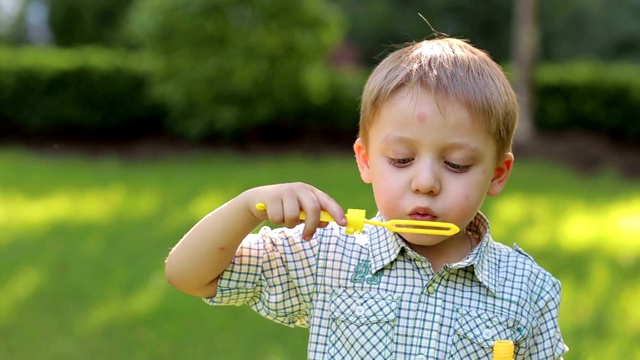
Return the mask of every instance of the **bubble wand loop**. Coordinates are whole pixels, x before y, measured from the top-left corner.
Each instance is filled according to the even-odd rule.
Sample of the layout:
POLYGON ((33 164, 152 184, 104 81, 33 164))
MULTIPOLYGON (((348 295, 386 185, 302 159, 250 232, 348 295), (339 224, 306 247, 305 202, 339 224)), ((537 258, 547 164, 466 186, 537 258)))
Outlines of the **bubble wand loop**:
MULTIPOLYGON (((453 235, 459 232, 459 228, 455 224, 442 222, 425 221, 415 220, 392 220, 384 222, 375 221, 366 219, 366 214, 365 210, 359 209, 348 209, 346 214, 347 224, 345 232, 350 235, 354 233, 362 233, 365 223, 376 226, 382 226, 393 232, 423 234, 449 236, 453 235)), ((320 222, 335 222, 335 220, 330 214, 325 211, 321 211, 320 222)), ((257 203, 256 209, 262 211, 267 209, 264 203, 257 203)), ((300 213, 300 220, 303 220, 307 217, 303 210, 300 213)))

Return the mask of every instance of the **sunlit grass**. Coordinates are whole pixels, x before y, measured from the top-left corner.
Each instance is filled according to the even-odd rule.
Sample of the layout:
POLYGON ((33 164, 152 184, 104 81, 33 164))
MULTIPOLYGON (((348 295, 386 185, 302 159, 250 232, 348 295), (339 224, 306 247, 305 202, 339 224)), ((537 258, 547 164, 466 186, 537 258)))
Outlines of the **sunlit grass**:
POLYGON ((551 246, 559 246, 566 250, 577 251, 595 248, 614 254, 640 253, 640 242, 628 240, 640 238, 640 194, 630 194, 624 197, 611 199, 607 204, 592 204, 589 198, 553 197, 544 197, 532 198, 525 193, 506 194, 495 203, 493 211, 500 215, 499 221, 501 225, 494 233, 504 236, 514 225, 520 229, 518 240, 525 242, 532 248, 551 246))
POLYGON ((87 313, 87 317, 79 320, 76 324, 77 329, 84 334, 94 332, 110 324, 119 323, 126 324, 132 319, 151 314, 156 310, 164 299, 165 292, 168 291, 164 277, 160 273, 156 272, 147 280, 149 281, 136 291, 125 296, 119 294, 106 299, 101 303, 96 305, 87 313))
POLYGON ((15 320, 15 315, 18 315, 17 309, 20 303, 33 295, 43 282, 44 274, 33 266, 25 265, 11 273, 6 274, 8 280, 0 289, 0 293, 4 294, 0 299, 0 318, 6 321, 15 320))
MULTIPOLYGON (((242 307, 212 309, 198 299, 181 294, 164 282, 163 261, 169 249, 199 218, 244 189, 261 184, 288 181, 310 182, 334 196, 346 208, 364 208, 370 216, 376 210, 368 186, 361 183, 351 154, 315 157, 288 154, 281 156, 261 156, 224 153, 195 154, 152 160, 123 160, 115 158, 59 157, 33 154, 13 148, 0 148, 0 270, 4 275, 0 281, 0 358, 95 359, 145 358, 166 359, 296 359, 305 358, 307 332, 272 324, 242 307)), ((635 304, 640 294, 640 182, 622 179, 607 170, 587 177, 549 163, 520 160, 503 195, 488 199, 483 209, 491 218, 494 237, 505 244, 517 243, 564 283, 560 323, 571 350, 566 359, 640 358, 640 308, 635 304)))

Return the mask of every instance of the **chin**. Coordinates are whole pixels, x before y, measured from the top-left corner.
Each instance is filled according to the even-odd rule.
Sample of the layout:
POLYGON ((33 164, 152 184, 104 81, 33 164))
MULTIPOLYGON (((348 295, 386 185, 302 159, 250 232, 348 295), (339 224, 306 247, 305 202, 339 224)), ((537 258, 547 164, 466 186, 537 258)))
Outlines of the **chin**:
POLYGON ((408 233, 400 233, 401 237, 407 242, 414 245, 423 246, 432 246, 437 245, 450 238, 448 236, 428 235, 423 235, 408 233))

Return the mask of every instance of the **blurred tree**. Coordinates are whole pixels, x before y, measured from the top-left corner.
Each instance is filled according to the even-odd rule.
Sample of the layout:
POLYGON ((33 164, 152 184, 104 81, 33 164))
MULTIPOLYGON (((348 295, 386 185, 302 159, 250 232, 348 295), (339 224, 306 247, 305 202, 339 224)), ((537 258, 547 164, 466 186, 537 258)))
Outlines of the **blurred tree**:
POLYGON ((324 0, 138 0, 131 9, 127 29, 142 47, 160 56, 161 60, 155 79, 155 93, 169 105, 172 115, 170 126, 178 134, 194 138, 229 136, 246 128, 289 116, 306 103, 319 102, 330 96, 330 83, 325 62, 331 50, 338 45, 343 36, 344 18, 339 8, 324 0))
POLYGON ((538 7, 537 0, 516 0, 513 22, 512 60, 514 68, 514 87, 517 94, 520 107, 519 122, 515 137, 517 142, 524 144, 532 141, 535 135, 535 131, 533 111, 533 104, 534 98, 533 83, 538 44, 538 27, 537 18, 538 7))
MULTIPOLYGON (((453 36, 470 39, 473 44, 489 52, 498 62, 505 63, 511 59, 512 25, 515 1, 491 0, 477 1, 459 0, 437 1, 411 0, 382 0, 376 1, 354 0, 335 0, 347 13, 350 23, 348 39, 360 49, 362 62, 370 66, 376 64, 391 45, 401 44, 408 41, 421 40, 431 35, 431 30, 417 14, 422 14, 437 31, 453 36)), ((566 0, 562 1, 541 1, 538 7, 540 37, 538 56, 540 60, 557 60, 585 58, 640 60, 640 0, 566 0)))
POLYGON ((348 15, 350 23, 349 40, 361 50, 361 58, 364 63, 370 66, 377 64, 387 51, 393 50, 395 45, 422 40, 433 35, 431 28, 421 19, 420 14, 431 24, 436 31, 453 37, 469 39, 475 45, 487 51, 498 61, 505 61, 509 58, 510 22, 513 5, 509 2, 498 0, 470 1, 466 0, 431 1, 417 0, 382 0, 376 1, 354 0, 336 0, 348 15))
POLYGON ((563 1, 544 1, 540 2, 541 59, 554 61, 581 58, 595 58, 601 60, 640 60, 640 5, 640 1, 636 0, 567 0, 563 1))
POLYGON ((49 22, 58 46, 73 46, 89 44, 114 45, 118 40, 119 31, 124 15, 133 0, 48 0, 50 8, 50 15, 49 22))

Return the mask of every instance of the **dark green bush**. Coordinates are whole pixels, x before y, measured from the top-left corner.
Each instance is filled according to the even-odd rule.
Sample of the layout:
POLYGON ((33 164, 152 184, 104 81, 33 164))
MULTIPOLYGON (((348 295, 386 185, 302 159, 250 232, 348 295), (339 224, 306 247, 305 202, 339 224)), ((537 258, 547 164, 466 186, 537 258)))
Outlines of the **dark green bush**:
POLYGON ((571 129, 581 129, 631 141, 640 140, 640 67, 636 65, 622 64, 584 63, 546 64, 540 66, 536 75, 536 126, 540 129, 549 131, 571 129))
POLYGON ((57 45, 66 47, 86 45, 112 45, 120 41, 119 35, 120 27, 127 9, 134 0, 56 0, 48 2, 50 8, 49 23, 57 45))
POLYGON ((247 1, 231 0, 222 1, 200 0, 139 0, 131 9, 127 30, 138 40, 138 45, 163 59, 158 72, 154 74, 154 93, 167 104, 171 112, 170 127, 172 132, 194 139, 236 137, 249 129, 297 118, 309 103, 319 106, 327 103, 332 95, 330 74, 325 62, 331 50, 342 39, 344 19, 339 9, 327 0, 251 0, 247 1))
POLYGON ((358 129, 359 110, 360 98, 368 73, 363 69, 347 68, 349 69, 332 69, 325 74, 328 84, 327 90, 329 94, 325 100, 319 103, 310 103, 307 107, 307 114, 317 123, 316 127, 320 130, 326 130, 335 131, 341 133, 349 133, 355 135, 358 129))
POLYGON ((276 117, 265 123, 247 125, 219 140, 230 141, 237 145, 259 143, 281 144, 304 143, 308 141, 324 144, 332 143, 339 147, 347 149, 356 137, 358 129, 359 105, 362 88, 366 80, 367 73, 362 69, 348 68, 328 69, 323 75, 322 85, 326 94, 322 97, 322 101, 313 101, 301 97, 298 111, 276 117))
POLYGON ((115 135, 122 137, 143 135, 161 132, 165 112, 159 102, 152 100, 147 93, 148 73, 152 67, 149 57, 108 50, 87 48, 71 50, 64 50, 49 48, 0 48, 0 136, 16 135, 20 136, 43 135, 92 135, 96 136, 115 135))

